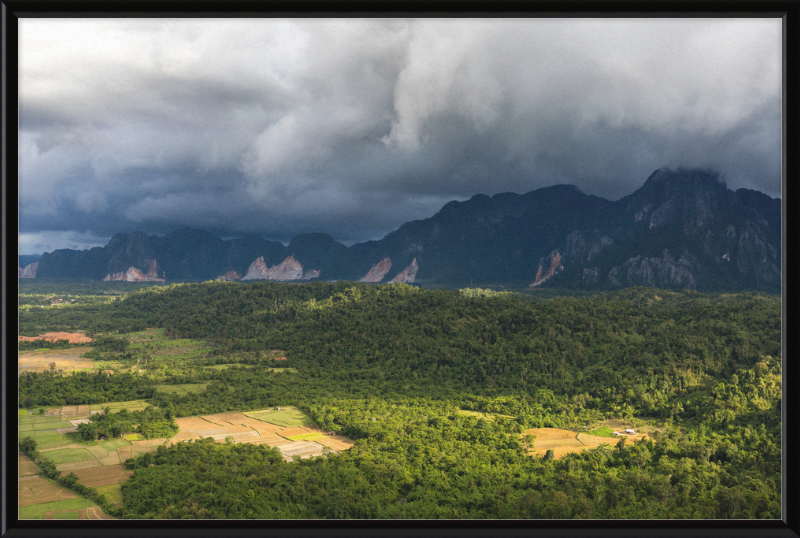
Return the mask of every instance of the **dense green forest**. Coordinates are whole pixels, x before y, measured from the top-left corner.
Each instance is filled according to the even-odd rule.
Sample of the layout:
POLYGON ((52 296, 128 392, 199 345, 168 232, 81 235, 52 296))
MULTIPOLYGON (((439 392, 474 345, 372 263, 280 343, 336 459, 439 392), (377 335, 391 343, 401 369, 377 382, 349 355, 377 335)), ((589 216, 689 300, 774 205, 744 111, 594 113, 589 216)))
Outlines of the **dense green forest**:
POLYGON ((125 357, 141 365, 142 374, 24 374, 20 379, 21 407, 107 402, 146 398, 168 418, 296 404, 322 426, 357 440, 353 449, 328 457, 284 463, 275 449, 239 444, 181 443, 126 463, 137 471, 123 487, 122 517, 315 518, 780 518, 780 469, 781 321, 779 297, 755 293, 707 294, 640 288, 575 297, 468 290, 425 290, 403 284, 378 286, 348 282, 301 284, 208 282, 143 288, 110 303, 76 304, 64 308, 20 309, 20 334, 81 330, 97 337, 92 357, 125 357), (615 445, 553 459, 528 456, 517 434, 530 427, 576 428, 609 418, 646 421, 659 427, 652 440, 631 446, 615 445), (166 338, 200 340, 205 347, 194 357, 159 368, 155 347, 133 347, 125 335, 150 327, 163 328, 166 338), (204 391, 182 394, 155 391, 155 384, 207 383, 204 391), (494 421, 458 414, 458 409, 498 414, 494 421), (282 350, 288 370, 274 369, 274 350, 282 350))

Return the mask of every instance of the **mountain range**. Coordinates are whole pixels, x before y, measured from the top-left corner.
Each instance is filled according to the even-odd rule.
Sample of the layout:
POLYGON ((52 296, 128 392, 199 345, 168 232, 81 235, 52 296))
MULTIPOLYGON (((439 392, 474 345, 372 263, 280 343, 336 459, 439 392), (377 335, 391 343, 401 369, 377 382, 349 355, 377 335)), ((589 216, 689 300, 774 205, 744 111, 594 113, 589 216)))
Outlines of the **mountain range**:
POLYGON ((139 232, 115 234, 106 246, 79 251, 65 249, 43 254, 35 266, 20 267, 20 277, 118 280, 279 280, 283 281, 358 280, 369 282, 415 282, 422 285, 453 286, 498 284, 579 289, 612 289, 636 285, 705 291, 761 290, 776 293, 781 287, 781 202, 755 190, 730 190, 715 172, 706 170, 659 168, 636 191, 616 202, 583 193, 573 186, 559 185, 538 189, 525 194, 501 193, 490 197, 481 193, 464 202, 449 202, 430 218, 408 222, 379 240, 345 246, 326 233, 298 234, 287 246, 252 235, 226 240, 202 230, 187 227, 161 237, 139 232))

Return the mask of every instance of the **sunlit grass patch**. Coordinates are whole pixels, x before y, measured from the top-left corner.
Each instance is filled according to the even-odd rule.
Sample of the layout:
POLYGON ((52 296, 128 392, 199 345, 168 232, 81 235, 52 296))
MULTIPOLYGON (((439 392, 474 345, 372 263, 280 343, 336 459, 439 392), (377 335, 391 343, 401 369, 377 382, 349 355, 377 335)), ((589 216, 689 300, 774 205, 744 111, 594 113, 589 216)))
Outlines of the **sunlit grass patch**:
POLYGON ((122 503, 121 484, 110 484, 112 485, 102 486, 96 487, 96 490, 99 494, 107 496, 110 502, 117 505, 122 503))
POLYGON ((68 439, 61 435, 57 434, 56 436, 49 436, 42 438, 36 438, 38 450, 54 448, 67 445, 74 444, 74 441, 68 439))
POLYGON ((66 500, 36 504, 19 508, 19 519, 43 519, 46 513, 64 510, 78 510, 98 506, 94 503, 85 498, 75 498, 66 500))
POLYGON ((61 418, 58 416, 42 416, 34 415, 36 416, 20 417, 18 419, 18 423, 23 424, 36 424, 51 423, 60 422, 61 418))
POLYGON ((326 437, 326 435, 322 433, 310 433, 306 434, 291 436, 287 438, 293 441, 299 441, 301 440, 312 441, 326 437))
MULTIPOLYGON (((102 442, 97 445, 108 451, 113 451, 118 449, 124 446, 129 446, 132 444, 123 438, 124 439, 114 439, 102 442)), ((132 434, 135 435, 140 435, 138 434, 132 434)))
POLYGON ((616 436, 612 435, 614 430, 609 427, 601 427, 601 428, 587 432, 585 432, 589 435, 604 437, 614 438, 616 436))
POLYGON ((73 426, 70 422, 65 421, 61 421, 53 422, 47 421, 49 422, 36 423, 32 425, 32 429, 36 431, 41 430, 45 430, 63 428, 69 428, 73 426))
POLYGON ((118 402, 113 402, 105 404, 101 407, 108 407, 110 413, 117 413, 123 409, 127 409, 129 411, 140 411, 151 405, 144 400, 132 400, 134 401, 118 402))
POLYGON ((56 464, 95 459, 95 457, 86 450, 87 449, 68 449, 52 451, 47 453, 46 457, 51 460, 56 464))
POLYGON ((158 392, 181 395, 192 394, 197 394, 204 391, 209 383, 195 383, 191 384, 186 384, 168 385, 166 384, 154 385, 154 387, 158 392))
POLYGON ((123 439, 128 441, 143 440, 145 439, 145 437, 138 433, 131 433, 133 434, 128 434, 123 436, 123 439))
POLYGON ((246 413, 246 415, 259 420, 283 427, 313 425, 313 420, 301 411, 293 408, 254 413, 246 413))

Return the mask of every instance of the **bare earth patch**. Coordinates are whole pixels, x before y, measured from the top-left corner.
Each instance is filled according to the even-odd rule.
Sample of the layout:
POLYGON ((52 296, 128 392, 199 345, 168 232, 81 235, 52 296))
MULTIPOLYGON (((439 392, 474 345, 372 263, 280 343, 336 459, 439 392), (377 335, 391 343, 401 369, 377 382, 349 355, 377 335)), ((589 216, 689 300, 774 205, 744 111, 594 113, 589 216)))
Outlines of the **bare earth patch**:
POLYGON ((86 486, 91 487, 96 487, 114 484, 120 484, 125 482, 133 473, 133 471, 127 470, 120 464, 101 467, 78 470, 73 472, 78 476, 79 481, 86 486))
MULTIPOLYGON (((84 347, 80 348, 40 351, 22 352, 18 354, 18 374, 26 371, 37 372, 50 371, 49 367, 51 363, 55 363, 55 369, 66 372, 82 370, 86 368, 92 369, 95 362, 91 359, 87 359, 80 356, 92 348, 84 347)), ((57 408, 55 414, 60 413, 57 408)))
POLYGON ((302 458, 307 458, 315 456, 321 456, 324 452, 324 447, 314 442, 306 441, 298 441, 278 446, 286 461, 291 461, 292 457, 299 456, 302 458))
POLYGON ((89 519, 117 519, 113 517, 102 512, 99 507, 90 507, 86 509, 86 513, 89 519))
POLYGON ((93 339, 83 334, 79 333, 51 332, 34 337, 19 336, 17 341, 31 341, 43 339, 49 341, 55 341, 65 339, 72 343, 88 343, 93 341, 93 339))
POLYGON ((332 449, 337 451, 341 451, 346 450, 350 448, 354 445, 353 441, 343 436, 334 435, 332 436, 328 436, 324 438, 317 439, 316 438, 314 442, 328 447, 332 449))
POLYGON ((544 456, 548 450, 553 450, 554 458, 559 458, 569 453, 578 452, 604 444, 615 444, 614 439, 594 436, 556 428, 536 428, 526 430, 521 436, 530 435, 535 436, 534 444, 534 448, 529 451, 529 455, 533 455, 544 456), (581 439, 577 438, 580 434, 581 439))
POLYGON ((40 474, 41 471, 39 469, 32 460, 25 455, 19 452, 18 459, 18 473, 20 477, 40 474))
POLYGON ((20 507, 49 502, 72 499, 78 496, 71 491, 56 484, 48 482, 45 478, 37 477, 35 479, 23 481, 19 483, 19 490, 20 496, 19 505, 20 507))

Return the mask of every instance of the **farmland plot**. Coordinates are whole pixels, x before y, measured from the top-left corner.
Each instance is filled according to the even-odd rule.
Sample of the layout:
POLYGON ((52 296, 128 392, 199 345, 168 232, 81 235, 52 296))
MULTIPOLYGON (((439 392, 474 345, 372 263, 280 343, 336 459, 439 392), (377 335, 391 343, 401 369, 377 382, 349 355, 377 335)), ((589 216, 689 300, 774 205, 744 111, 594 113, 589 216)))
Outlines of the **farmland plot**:
POLYGON ((62 370, 66 373, 71 372, 94 368, 94 360, 80 357, 92 348, 84 347, 79 348, 55 350, 22 352, 18 354, 18 374, 25 372, 39 372, 50 371, 49 367, 50 363, 55 363, 55 371, 62 370))
MULTIPOLYGON (((87 412, 100 412, 100 407, 108 407, 112 413, 125 409, 142 409, 148 405, 142 400, 87 406, 67 406, 51 409, 48 415, 19 414, 19 427, 25 434, 35 437, 42 455, 53 461, 62 475, 73 472, 80 483, 88 487, 102 488, 116 504, 122 501, 120 487, 134 472, 124 469, 125 460, 147 453, 155 453, 159 446, 208 436, 221 443, 231 436, 235 442, 269 445, 279 449, 288 463, 295 457, 308 458, 345 450, 353 446, 353 441, 342 436, 328 435, 313 424, 308 416, 296 409, 267 410, 244 413, 225 413, 176 419, 179 429, 179 433, 170 439, 144 439, 137 435, 91 443, 78 443, 65 432, 89 421, 87 412)), ((70 491, 42 478, 36 466, 25 456, 20 454, 20 489, 26 506, 43 505, 42 509, 28 514, 33 518, 58 518, 95 519, 109 518, 92 503, 75 507, 58 504, 63 501, 83 501, 70 491)))
POLYGON ((615 443, 613 439, 606 437, 601 437, 555 428, 536 428, 526 430, 521 436, 530 435, 535 436, 533 448, 528 454, 533 455, 544 456, 548 450, 553 450, 554 458, 559 458, 569 453, 578 452, 605 444, 611 445, 615 443))

